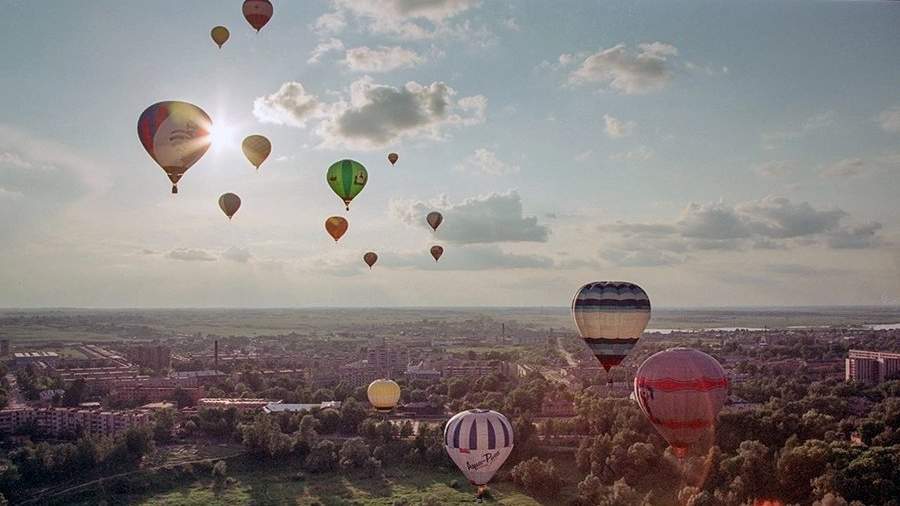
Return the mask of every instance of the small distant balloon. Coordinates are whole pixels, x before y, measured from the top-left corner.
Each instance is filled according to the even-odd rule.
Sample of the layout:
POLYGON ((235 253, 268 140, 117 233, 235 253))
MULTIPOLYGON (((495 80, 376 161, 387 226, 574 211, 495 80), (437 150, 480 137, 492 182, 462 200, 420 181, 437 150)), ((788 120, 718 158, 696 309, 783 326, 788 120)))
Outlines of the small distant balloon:
POLYGON ((137 127, 139 139, 150 156, 166 173, 172 184, 172 194, 178 193, 177 185, 187 170, 197 162, 206 152, 210 145, 209 133, 212 123, 208 115, 200 108, 190 103, 177 101, 163 101, 150 106, 140 116, 137 127))
POLYGON ((375 253, 370 251, 364 254, 363 257, 364 262, 368 265, 370 269, 371 269, 378 259, 378 255, 375 253))
POLYGON ((226 43, 230 36, 230 32, 226 27, 222 26, 215 26, 211 31, 211 37, 213 41, 217 44, 220 49, 226 43))
POLYGON ((436 231, 443 221, 443 217, 441 213, 434 211, 436 212, 431 212, 427 215, 426 220, 429 225, 432 229, 436 231))
POLYGON ((270 155, 272 147, 270 141, 265 137, 261 135, 250 135, 243 140, 242 145, 242 150, 248 160, 253 165, 258 169, 261 165, 270 155))
POLYGON ((388 157, 389 162, 393 165, 398 161, 399 157, 397 153, 389 153, 387 159, 388 157))
POLYGON ((353 198, 361 192, 367 183, 367 171, 363 165, 353 160, 345 159, 332 164, 327 171, 326 180, 331 188, 342 200, 345 204, 345 209, 349 211, 349 205, 353 198))
POLYGON ((433 257, 436 262, 439 260, 442 255, 444 251, 444 247, 437 245, 430 247, 430 252, 432 257, 433 257))
POLYGON ((333 216, 325 219, 325 228, 326 230, 336 242, 345 234, 348 229, 349 224, 345 218, 337 216, 333 216))
POLYGON ((231 219, 239 209, 241 205, 241 201, 240 197, 233 193, 226 193, 221 195, 218 202, 219 206, 229 219, 231 219))
POLYGON ((252 27, 258 31, 268 23, 273 14, 273 6, 269 0, 245 0, 242 7, 242 11, 245 18, 252 27))

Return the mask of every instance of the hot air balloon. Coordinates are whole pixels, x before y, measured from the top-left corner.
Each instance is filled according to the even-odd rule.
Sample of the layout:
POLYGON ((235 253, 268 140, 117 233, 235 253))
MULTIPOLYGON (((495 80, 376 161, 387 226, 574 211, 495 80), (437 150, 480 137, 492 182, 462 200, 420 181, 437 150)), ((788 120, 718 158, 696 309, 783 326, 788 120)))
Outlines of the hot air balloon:
POLYGON ((385 413, 390 412, 397 404, 400 398, 401 391, 399 386, 396 382, 386 379, 376 379, 368 386, 367 395, 369 401, 373 408, 380 412, 385 413))
POLYGON ((215 26, 211 31, 211 37, 213 41, 217 44, 220 49, 226 43, 230 36, 230 32, 226 27, 222 26, 215 26))
POLYGON ((392 166, 393 165, 395 164, 399 158, 398 154, 396 153, 389 153, 387 157, 392 166))
POLYGON ((230 220, 239 209, 241 205, 241 201, 240 197, 233 193, 226 193, 221 195, 218 202, 219 206, 229 219, 230 220))
POLYGON ((471 409, 456 414, 447 422, 444 432, 444 440, 445 448, 450 457, 471 483, 482 488, 487 484, 507 459, 513 448, 513 431, 510 423, 505 416, 492 410, 471 409))
POLYGON ((348 229, 349 224, 345 218, 337 216, 333 216, 325 219, 325 228, 326 230, 336 242, 345 234, 348 229))
POLYGON ((353 198, 361 192, 365 186, 367 181, 367 171, 363 165, 353 160, 345 159, 334 163, 328 169, 326 178, 329 185, 332 189, 342 200, 345 204, 347 210, 349 210, 349 205, 353 198))
POLYGON ((443 220, 443 217, 441 213, 434 211, 427 214, 426 220, 429 225, 435 231, 439 227, 443 220))
POLYGON ((190 103, 175 101, 163 101, 148 107, 140 116, 137 127, 139 139, 148 153, 166 173, 172 183, 172 193, 178 193, 177 184, 187 170, 197 162, 209 148, 210 143, 209 132, 212 123, 208 115, 200 108, 190 103))
POLYGON ((430 252, 435 261, 437 262, 442 255, 444 250, 443 247, 439 246, 440 245, 435 245, 430 248, 430 252))
POLYGON ((268 23, 273 14, 273 6, 269 0, 245 0, 242 9, 243 15, 250 25, 258 31, 268 23))
POLYGON ((371 269, 373 265, 377 262, 379 256, 375 253, 370 251, 364 254, 363 257, 364 262, 368 265, 370 269, 371 269))
POLYGON ((573 298, 571 309, 579 335, 589 347, 608 374, 611 367, 618 365, 635 345, 650 319, 651 309, 649 297, 639 286, 628 282, 604 281, 589 283, 581 287, 573 298))
POLYGON ((727 396, 728 382, 722 367, 716 360, 703 352, 686 348, 673 348, 656 353, 645 361, 637 370, 634 381, 634 394, 641 409, 660 434, 667 440, 679 458, 683 458, 689 448, 703 437, 712 433, 717 415, 721 409, 727 396))
POLYGON ((269 140, 265 137, 261 135, 251 135, 242 140, 242 150, 247 159, 258 169, 271 153, 272 146, 269 140))

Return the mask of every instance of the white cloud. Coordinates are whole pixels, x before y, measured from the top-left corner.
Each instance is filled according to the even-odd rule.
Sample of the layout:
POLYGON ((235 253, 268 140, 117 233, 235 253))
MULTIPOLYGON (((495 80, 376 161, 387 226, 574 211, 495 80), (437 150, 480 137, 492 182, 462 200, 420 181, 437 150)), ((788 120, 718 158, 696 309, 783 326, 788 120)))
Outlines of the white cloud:
MULTIPOLYGON (((673 75, 670 63, 671 58, 677 57, 679 51, 674 46, 659 42, 640 44, 636 50, 629 50, 625 44, 620 44, 607 49, 603 49, 587 57, 578 68, 569 74, 569 82, 573 84, 588 84, 595 83, 609 86, 611 90, 626 94, 644 94, 662 90, 671 80, 673 75)), ((559 61, 563 63, 570 60, 570 55, 561 55, 559 61)))
POLYGON ((339 39, 335 38, 331 38, 326 40, 320 41, 310 54, 310 56, 306 63, 313 64, 320 62, 322 56, 332 51, 341 51, 344 47, 344 43, 339 39))
POLYGON ((863 174, 866 169, 866 164, 861 158, 848 158, 836 162, 826 167, 821 171, 821 175, 831 177, 836 177, 847 178, 857 176, 863 174))
POLYGON ((503 20, 503 26, 507 29, 511 31, 520 31, 521 29, 516 19, 512 17, 503 20))
POLYGON ((654 157, 655 153, 653 149, 644 145, 640 145, 634 149, 623 152, 611 154, 608 159, 615 161, 645 161, 654 157))
POLYGON ((444 215, 444 221, 436 233, 436 238, 452 243, 465 244, 504 242, 547 242, 549 235, 549 230, 546 226, 539 224, 536 217, 524 216, 520 195, 512 190, 505 193, 493 193, 483 196, 468 198, 457 204, 452 204, 444 198, 429 202, 392 200, 389 207, 391 215, 408 225, 426 228, 425 216, 431 211, 438 210, 444 215))
POLYGON ((498 176, 516 173, 520 172, 520 166, 509 164, 497 158, 495 153, 485 148, 479 148, 471 155, 465 159, 462 163, 457 165, 456 169, 463 172, 475 173, 492 176, 498 176))
POLYGON ((632 134, 636 126, 635 121, 624 121, 607 114, 604 114, 605 128, 606 135, 611 138, 615 138, 616 139, 626 137, 632 134))
POLYGON ((314 31, 321 35, 336 34, 341 32, 346 26, 346 21, 342 12, 340 11, 334 12, 326 13, 318 17, 314 26, 314 31))
POLYGON ((397 46, 388 47, 384 46, 373 49, 366 46, 347 49, 344 63, 352 70, 358 72, 387 72, 403 68, 410 68, 422 63, 426 60, 413 51, 397 46))
POLYGON ((763 163, 753 167, 753 171, 760 176, 770 178, 779 178, 786 177, 795 171, 795 162, 783 160, 776 160, 763 163))
POLYGON ((199 249, 177 248, 166 253, 166 257, 173 260, 184 261, 215 261, 216 257, 205 251, 199 249))
POLYGON ((575 160, 580 162, 585 161, 591 157, 594 151, 589 149, 583 152, 576 154, 574 157, 575 160))
POLYGON ((877 120, 885 131, 895 133, 900 133, 900 106, 895 106, 895 107, 887 109, 881 112, 878 117, 877 120))
POLYGON ((228 260, 239 263, 247 263, 252 259, 252 255, 248 249, 239 247, 231 246, 224 251, 221 255, 223 259, 228 260))
POLYGON ((721 201, 701 204, 692 202, 681 213, 677 219, 669 223, 619 223, 598 227, 608 236, 603 240, 606 245, 601 255, 608 261, 625 266, 669 265, 689 261, 690 253, 715 250, 726 251, 757 249, 784 249, 801 246, 839 249, 876 247, 882 243, 878 233, 882 227, 880 223, 844 224, 849 215, 841 209, 816 209, 807 202, 795 203, 784 197, 769 196, 762 199, 731 205, 721 201))
POLYGON ((469 245, 471 246, 445 247, 444 253, 439 262, 435 262, 427 250, 401 253, 386 253, 379 256, 379 266, 386 267, 411 268, 426 270, 464 271, 475 271, 509 269, 543 269, 552 268, 554 264, 552 259, 543 255, 518 254, 507 252, 495 245, 469 245))
POLYGON ((402 138, 441 138, 444 127, 451 125, 470 125, 483 122, 487 100, 482 96, 464 97, 454 101, 456 92, 443 82, 434 82, 427 86, 411 81, 401 88, 373 83, 371 78, 366 77, 351 84, 349 100, 342 100, 330 106, 329 113, 317 131, 324 141, 325 146, 348 146, 358 148, 373 148, 397 141, 402 138))
POLYGON ((788 141, 801 138, 813 132, 831 127, 836 124, 836 116, 835 112, 830 110, 815 114, 805 119, 796 126, 771 132, 764 132, 762 135, 763 145, 765 149, 774 149, 779 147, 788 141))
POLYGON ((332 0, 337 12, 346 12, 362 20, 370 32, 393 35, 406 39, 421 39, 432 38, 442 33, 463 32, 470 31, 469 25, 465 23, 455 28, 447 27, 447 21, 479 4, 477 0, 428 0, 424 1, 404 0, 332 0))
POLYGON ((316 115, 319 110, 320 104, 316 96, 307 93, 301 83, 294 81, 290 81, 282 84, 278 91, 273 94, 256 98, 253 105, 253 114, 260 122, 299 127, 305 127, 307 121, 316 115))

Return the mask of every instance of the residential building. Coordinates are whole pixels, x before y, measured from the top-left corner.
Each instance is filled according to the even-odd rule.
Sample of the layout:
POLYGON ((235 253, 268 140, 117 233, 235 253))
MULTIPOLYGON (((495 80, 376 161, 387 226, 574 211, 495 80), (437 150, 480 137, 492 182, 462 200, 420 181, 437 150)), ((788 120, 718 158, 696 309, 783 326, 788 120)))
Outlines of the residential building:
POLYGON ((850 349, 845 362, 845 380, 858 382, 870 385, 876 385, 884 382, 889 379, 900 377, 900 353, 894 353, 873 351, 855 350, 850 349))
POLYGON ((131 346, 126 349, 126 356, 133 362, 141 366, 157 370, 169 369, 171 362, 171 348, 167 346, 158 344, 141 345, 131 346))
POLYGON ((268 405, 281 402, 281 400, 256 398, 202 398, 197 401, 197 408, 220 409, 228 409, 233 408, 240 412, 261 410, 268 405))
POLYGON ((82 432, 97 435, 109 435, 126 430, 131 427, 142 425, 150 421, 150 415, 145 412, 132 410, 124 411, 106 411, 89 409, 69 408, 27 408, 0 409, 0 433, 13 433, 21 428, 28 426, 33 426, 41 433, 56 436, 75 434, 82 432))

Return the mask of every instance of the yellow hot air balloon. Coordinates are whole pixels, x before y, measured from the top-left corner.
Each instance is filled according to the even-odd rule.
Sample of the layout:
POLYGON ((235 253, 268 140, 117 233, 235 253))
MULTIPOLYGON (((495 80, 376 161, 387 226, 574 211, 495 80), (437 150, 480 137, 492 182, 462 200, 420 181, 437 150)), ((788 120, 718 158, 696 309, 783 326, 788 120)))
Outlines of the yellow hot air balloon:
POLYGON ((377 379, 368 386, 367 395, 370 403, 377 411, 386 413, 392 410, 399 402, 401 391, 399 386, 396 382, 386 379, 377 379))
POLYGON ((222 26, 215 26, 211 31, 211 37, 213 41, 217 44, 220 49, 226 43, 230 36, 230 32, 226 27, 222 26))
POLYGON ((221 195, 218 202, 220 207, 230 221, 236 212, 237 212, 241 205, 241 201, 240 197, 233 193, 226 193, 221 195))
POLYGON ((265 137, 261 135, 250 135, 243 140, 242 145, 242 150, 248 160, 258 169, 271 153, 272 146, 269 140, 265 137))

